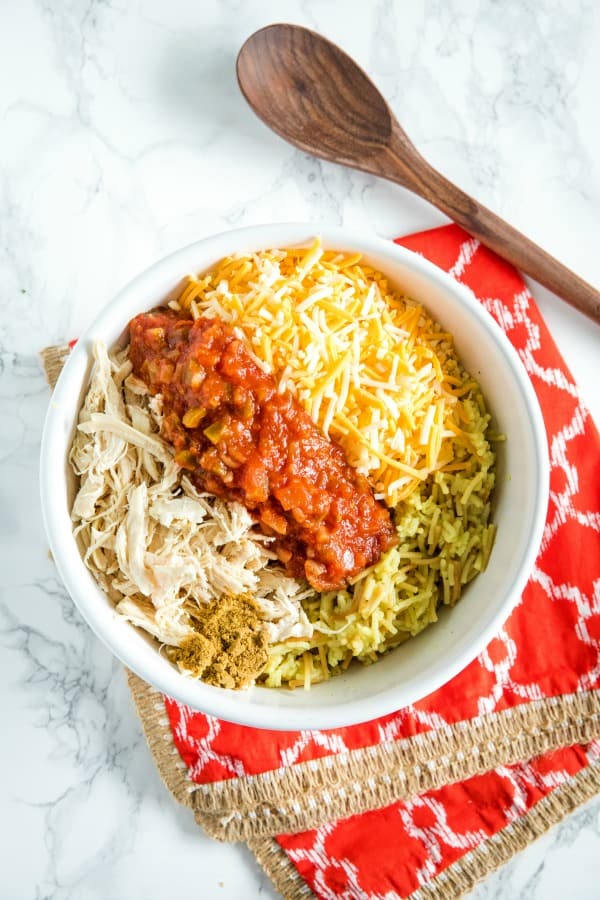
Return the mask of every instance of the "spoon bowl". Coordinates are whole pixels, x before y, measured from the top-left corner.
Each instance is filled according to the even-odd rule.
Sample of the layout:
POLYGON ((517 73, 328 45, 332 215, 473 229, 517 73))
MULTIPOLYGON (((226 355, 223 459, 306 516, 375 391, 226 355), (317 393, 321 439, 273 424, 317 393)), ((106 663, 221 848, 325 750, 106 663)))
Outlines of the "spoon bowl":
POLYGON ((261 119, 282 137, 302 150, 325 159, 332 159, 350 166, 371 171, 373 158, 385 151, 390 142, 394 121, 387 103, 369 78, 340 47, 307 29, 277 23, 262 29, 250 37, 240 50, 237 61, 237 76, 242 91, 247 101, 261 119))
POLYGON ((544 285, 581 312, 600 323, 600 292, 567 268, 526 237, 452 183, 426 162, 414 146, 396 119, 379 91, 361 68, 338 46, 315 32, 297 25, 275 24, 261 29, 249 37, 240 50, 237 61, 237 76, 241 90, 249 104, 262 121, 283 138, 302 150, 322 158, 386 178, 411 190, 433 204, 485 245, 544 285))

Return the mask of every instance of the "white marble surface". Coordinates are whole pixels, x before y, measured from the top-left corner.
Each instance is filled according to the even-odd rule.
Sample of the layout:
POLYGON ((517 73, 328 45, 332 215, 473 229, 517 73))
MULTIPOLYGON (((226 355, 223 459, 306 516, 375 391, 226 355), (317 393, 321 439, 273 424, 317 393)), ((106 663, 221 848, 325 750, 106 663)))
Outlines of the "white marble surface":
MULTIPOLYGON (((253 2, 238 0, 0 0, 0 393, 0 693, 3 733, 0 772, 0 897, 99 900, 176 897, 227 900, 276 896, 245 849, 210 842, 163 789, 144 742, 119 667, 80 620, 47 559, 38 503, 37 463, 41 426, 48 396, 36 354, 42 345, 77 335, 99 305, 140 269, 172 249, 219 229, 265 221, 302 220, 354 224, 387 236, 441 223, 440 214, 399 188, 307 158, 269 133, 247 109, 234 81, 234 58, 244 38, 263 23, 286 20, 308 24, 340 42, 376 79, 411 136, 436 166, 594 283, 600 286, 600 128, 598 112, 600 8, 593 0, 454 0, 253 2)), ((600 863, 600 799, 582 809, 474 891, 479 900, 522 897, 539 900, 596 898, 600 863)), ((599 329, 538 288, 537 299, 598 421, 600 417, 599 329)))

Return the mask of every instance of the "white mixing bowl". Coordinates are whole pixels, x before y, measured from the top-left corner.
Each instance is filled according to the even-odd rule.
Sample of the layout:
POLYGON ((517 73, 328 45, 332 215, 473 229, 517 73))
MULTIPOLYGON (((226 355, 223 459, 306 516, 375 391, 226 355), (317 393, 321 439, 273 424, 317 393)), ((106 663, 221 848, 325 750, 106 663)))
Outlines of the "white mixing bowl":
POLYGON ((59 378, 46 419, 41 452, 41 494, 44 519, 52 553, 62 579, 83 616, 102 641, 128 667, 164 693, 196 709, 224 719, 258 727, 284 730, 339 727, 390 713, 429 694, 466 666, 494 636, 519 598, 533 566, 543 531, 548 498, 548 457, 544 424, 532 385, 511 343, 469 290, 421 257, 388 241, 351 230, 302 224, 278 224, 239 229, 204 239, 161 260, 131 282, 102 311, 78 341, 59 378), (457 350, 466 368, 479 379, 497 428, 508 437, 499 447, 494 512, 497 535, 487 570, 469 584, 456 608, 442 610, 438 622, 370 667, 352 666, 347 672, 307 691, 258 688, 237 692, 217 688, 182 675, 157 649, 157 645, 121 618, 84 565, 72 532, 70 508, 74 487, 67 458, 79 410, 89 378, 93 343, 100 338, 109 346, 119 339, 132 316, 160 304, 187 272, 202 272, 230 253, 288 246, 311 241, 318 232, 326 248, 361 252, 369 263, 386 274, 394 285, 423 304, 454 336, 457 350))

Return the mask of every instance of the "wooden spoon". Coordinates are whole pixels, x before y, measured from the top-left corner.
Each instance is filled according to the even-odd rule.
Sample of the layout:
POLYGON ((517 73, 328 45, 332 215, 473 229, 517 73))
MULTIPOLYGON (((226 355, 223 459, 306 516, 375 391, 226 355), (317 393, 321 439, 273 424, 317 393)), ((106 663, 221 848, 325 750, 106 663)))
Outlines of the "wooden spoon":
POLYGON ((255 113, 272 129, 295 146, 316 156, 386 178, 411 190, 437 207, 489 248, 545 286, 583 313, 600 323, 600 292, 500 218, 458 188, 427 163, 404 132, 377 88, 352 59, 336 45, 315 32, 296 25, 274 24, 255 32, 243 45, 237 58, 237 77, 242 92, 255 113))

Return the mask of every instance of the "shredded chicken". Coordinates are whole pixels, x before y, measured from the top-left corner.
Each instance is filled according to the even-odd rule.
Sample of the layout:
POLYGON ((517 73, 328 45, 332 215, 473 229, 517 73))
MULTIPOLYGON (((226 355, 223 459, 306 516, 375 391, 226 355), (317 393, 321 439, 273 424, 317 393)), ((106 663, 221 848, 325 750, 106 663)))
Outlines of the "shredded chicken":
POLYGON ((132 375, 126 350, 109 355, 102 342, 94 346, 95 365, 70 454, 70 462, 79 479, 79 489, 72 508, 72 517, 85 562, 123 616, 167 645, 178 646, 195 631, 192 626, 194 610, 226 594, 252 593, 264 620, 269 642, 312 636, 313 629, 300 602, 315 593, 311 588, 287 577, 269 548, 270 538, 257 533, 253 519, 243 506, 198 493, 173 460, 171 448, 160 438, 161 406, 160 397, 149 398, 144 384, 132 375))

